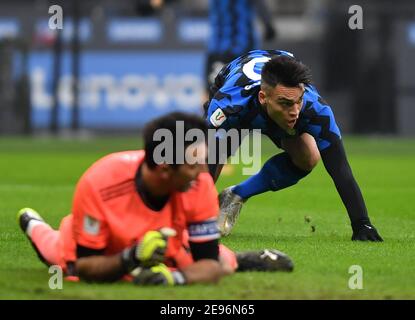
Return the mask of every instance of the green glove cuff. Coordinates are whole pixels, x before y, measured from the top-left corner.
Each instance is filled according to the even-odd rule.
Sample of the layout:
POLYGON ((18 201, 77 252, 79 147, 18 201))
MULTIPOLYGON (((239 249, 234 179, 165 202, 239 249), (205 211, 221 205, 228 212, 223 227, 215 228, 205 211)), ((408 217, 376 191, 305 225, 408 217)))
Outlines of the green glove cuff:
POLYGON ((121 252, 121 262, 122 268, 124 273, 128 273, 140 266, 140 262, 136 257, 135 253, 136 249, 136 245, 133 246, 125 249, 121 252))

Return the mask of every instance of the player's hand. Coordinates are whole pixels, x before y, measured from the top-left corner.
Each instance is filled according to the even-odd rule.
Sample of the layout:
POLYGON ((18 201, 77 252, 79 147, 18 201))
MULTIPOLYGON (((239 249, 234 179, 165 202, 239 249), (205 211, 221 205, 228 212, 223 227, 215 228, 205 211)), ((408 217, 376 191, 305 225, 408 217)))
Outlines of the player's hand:
POLYGON ((140 285, 182 285, 186 283, 185 278, 183 274, 179 271, 170 271, 166 265, 162 264, 158 264, 149 268, 137 268, 130 274, 134 276, 133 281, 134 283, 140 285))
POLYGON ((167 247, 168 237, 175 236, 176 233, 174 229, 168 228, 163 228, 157 231, 148 231, 139 243, 131 247, 124 250, 121 255, 122 263, 128 272, 134 269, 139 266, 144 267, 150 267, 158 264, 164 261, 164 257, 167 247))
POLYGON ((157 231, 149 231, 145 234, 143 238, 135 247, 134 253, 135 257, 140 263, 141 266, 148 267, 163 262, 165 253, 167 248, 168 237, 173 236, 176 234, 175 230, 168 228, 163 228, 157 231))
POLYGON ((365 223, 367 224, 361 224, 357 226, 353 226, 353 231, 352 240, 355 241, 376 241, 380 242, 384 240, 382 238, 379 234, 375 227, 369 223, 365 223))

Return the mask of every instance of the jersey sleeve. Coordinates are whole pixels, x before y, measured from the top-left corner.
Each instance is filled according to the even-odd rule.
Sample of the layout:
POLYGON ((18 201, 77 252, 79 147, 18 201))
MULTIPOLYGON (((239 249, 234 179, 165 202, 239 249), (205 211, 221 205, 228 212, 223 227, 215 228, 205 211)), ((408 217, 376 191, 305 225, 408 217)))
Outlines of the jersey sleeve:
POLYGON ((219 211, 218 195, 211 176, 207 173, 200 174, 195 187, 189 193, 189 198, 192 199, 192 206, 186 213, 186 223, 190 242, 204 242, 214 240, 220 237, 219 231, 217 225, 217 219, 219 211))
POLYGON ((210 102, 207 113, 207 118, 208 126, 212 128, 228 130, 232 128, 238 128, 240 124, 239 125, 239 120, 243 112, 243 106, 247 103, 249 99, 236 99, 233 95, 237 92, 237 88, 228 88, 224 87, 224 88, 219 89, 210 102))
POLYGON ((234 60, 221 70, 215 80, 219 88, 213 95, 207 110, 207 122, 211 128, 221 128, 227 130, 231 128, 240 128, 244 126, 245 116, 250 113, 251 100, 257 96, 261 82, 261 71, 265 63, 270 60, 273 55, 284 55, 294 57, 290 52, 277 50, 254 50, 234 60))
POLYGON ((337 141, 341 139, 341 135, 340 130, 336 122, 334 115, 330 106, 325 103, 320 97, 314 101, 307 101, 306 104, 304 113, 308 121, 304 131, 310 134, 315 138, 318 148, 320 152, 324 150, 337 141))
POLYGON ((73 233, 76 244, 90 249, 99 250, 107 247, 109 236, 109 229, 105 218, 102 200, 98 192, 92 186, 87 177, 83 176, 80 180, 77 185, 75 192, 72 211, 73 217, 73 233))
POLYGON ((336 123, 332 110, 324 101, 321 97, 317 96, 315 102, 307 102, 305 113, 309 119, 306 131, 314 136, 325 167, 331 177, 342 200, 347 210, 350 219, 353 225, 365 223, 370 224, 365 203, 359 187, 354 177, 346 156, 341 137, 340 131, 336 123))

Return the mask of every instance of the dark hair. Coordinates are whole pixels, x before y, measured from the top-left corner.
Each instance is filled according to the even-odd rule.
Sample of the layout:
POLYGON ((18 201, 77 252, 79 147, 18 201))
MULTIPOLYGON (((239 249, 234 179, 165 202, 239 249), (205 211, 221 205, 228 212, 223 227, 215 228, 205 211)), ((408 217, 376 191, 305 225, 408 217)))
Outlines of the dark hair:
POLYGON ((189 141, 185 140, 186 133, 191 129, 197 129, 201 130, 206 138, 207 130, 207 125, 203 119, 197 115, 180 112, 173 112, 155 119, 148 123, 145 127, 143 133, 145 153, 145 161, 149 168, 153 168, 157 166, 157 164, 154 159, 154 151, 156 147, 165 141, 154 141, 154 133, 160 129, 166 129, 172 133, 173 141, 172 150, 174 150, 173 155, 173 163, 170 164, 175 168, 182 163, 178 163, 177 158, 178 153, 182 153, 180 158, 184 160, 184 153, 187 147, 193 143, 196 139, 189 141), (178 137, 177 129, 176 125, 179 121, 183 123, 183 129, 184 133, 182 137, 178 137), (184 139, 178 143, 181 145, 177 145, 177 139, 184 139), (183 149, 179 147, 183 145, 183 149))
POLYGON ((311 84, 311 73, 309 68, 301 62, 293 58, 283 55, 275 56, 265 64, 262 70, 261 75, 262 82, 273 87, 275 87, 278 83, 288 87, 297 87, 300 83, 307 84, 311 84))

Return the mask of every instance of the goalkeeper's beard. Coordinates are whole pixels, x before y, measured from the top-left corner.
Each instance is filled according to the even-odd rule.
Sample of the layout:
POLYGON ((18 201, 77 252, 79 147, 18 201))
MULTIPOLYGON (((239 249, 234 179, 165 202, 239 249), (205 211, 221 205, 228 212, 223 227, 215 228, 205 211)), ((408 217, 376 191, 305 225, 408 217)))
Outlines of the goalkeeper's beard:
POLYGON ((183 186, 179 188, 178 189, 179 192, 184 192, 188 191, 191 187, 193 183, 193 180, 187 183, 183 186))

